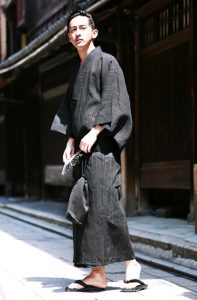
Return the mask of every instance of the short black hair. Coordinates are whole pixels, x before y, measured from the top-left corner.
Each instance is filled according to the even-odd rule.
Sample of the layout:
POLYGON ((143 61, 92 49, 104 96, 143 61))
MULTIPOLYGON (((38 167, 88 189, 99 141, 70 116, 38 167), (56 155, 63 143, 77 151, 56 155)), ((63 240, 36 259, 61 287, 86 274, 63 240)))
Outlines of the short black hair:
POLYGON ((91 14, 83 10, 78 10, 80 9, 73 11, 70 15, 67 20, 67 27, 69 30, 69 26, 72 19, 78 16, 84 16, 88 18, 89 20, 89 24, 93 30, 94 28, 95 30, 95 23, 91 14))

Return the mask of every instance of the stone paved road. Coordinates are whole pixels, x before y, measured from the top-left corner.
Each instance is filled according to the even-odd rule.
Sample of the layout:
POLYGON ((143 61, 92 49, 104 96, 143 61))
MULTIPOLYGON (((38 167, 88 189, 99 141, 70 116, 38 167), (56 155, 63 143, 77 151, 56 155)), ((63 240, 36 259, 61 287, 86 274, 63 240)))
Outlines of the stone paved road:
POLYGON ((79 269, 72 266, 72 240, 66 238, 56 234, 22 222, 0 214, 0 300, 37 300, 41 299, 45 300, 61 300, 65 299, 70 300, 79 298, 88 300, 133 299, 133 300, 144 299, 168 299, 172 300, 181 299, 197 299, 197 285, 195 282, 146 265, 142 265, 142 279, 149 285, 149 289, 138 293, 120 293, 120 288, 124 273, 124 267, 123 263, 119 263, 107 266, 108 289, 104 292, 100 293, 65 293, 64 289, 69 283, 86 275, 88 271, 87 269, 79 269))

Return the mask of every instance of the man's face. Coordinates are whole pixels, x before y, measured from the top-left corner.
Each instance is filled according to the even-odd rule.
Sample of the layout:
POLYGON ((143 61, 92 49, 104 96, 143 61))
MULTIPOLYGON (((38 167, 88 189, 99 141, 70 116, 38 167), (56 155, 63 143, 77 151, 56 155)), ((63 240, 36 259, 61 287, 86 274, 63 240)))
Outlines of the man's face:
POLYGON ((75 47, 78 49, 85 47, 86 47, 97 37, 98 33, 97 29, 92 29, 92 28, 89 23, 89 19, 85 16, 78 16, 74 18, 70 21, 68 34, 69 40, 73 45, 75 47))

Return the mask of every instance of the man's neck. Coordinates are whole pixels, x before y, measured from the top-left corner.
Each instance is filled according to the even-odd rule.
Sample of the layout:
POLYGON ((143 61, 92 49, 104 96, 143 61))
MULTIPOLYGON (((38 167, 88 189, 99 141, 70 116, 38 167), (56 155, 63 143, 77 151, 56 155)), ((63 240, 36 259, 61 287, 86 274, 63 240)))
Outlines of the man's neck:
POLYGON ((91 51, 95 49, 95 47, 93 43, 92 43, 86 48, 77 49, 79 57, 80 57, 81 63, 83 63, 86 58, 91 51))

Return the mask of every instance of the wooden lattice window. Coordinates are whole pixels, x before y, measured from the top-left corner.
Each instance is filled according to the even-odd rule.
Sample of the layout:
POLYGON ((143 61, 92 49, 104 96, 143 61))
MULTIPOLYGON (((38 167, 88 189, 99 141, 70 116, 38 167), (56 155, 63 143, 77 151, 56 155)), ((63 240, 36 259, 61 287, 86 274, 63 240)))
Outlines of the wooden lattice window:
POLYGON ((142 36, 142 48, 147 47, 174 34, 183 30, 190 26, 190 4, 191 0, 173 0, 166 6, 150 15, 145 17, 142 21, 142 32, 141 30, 142 36))

